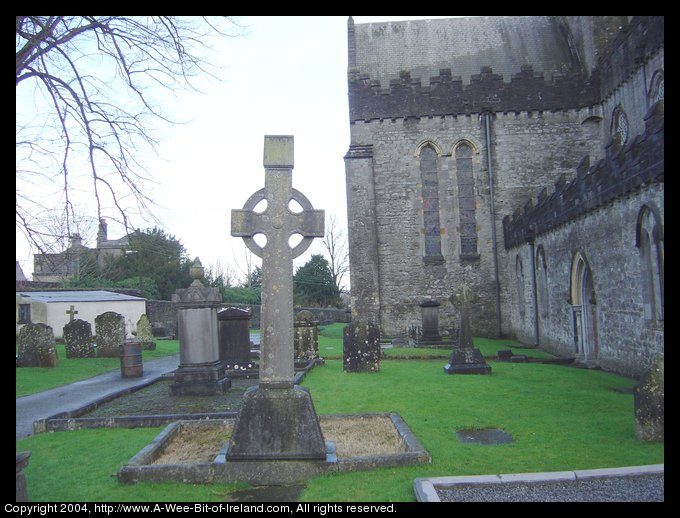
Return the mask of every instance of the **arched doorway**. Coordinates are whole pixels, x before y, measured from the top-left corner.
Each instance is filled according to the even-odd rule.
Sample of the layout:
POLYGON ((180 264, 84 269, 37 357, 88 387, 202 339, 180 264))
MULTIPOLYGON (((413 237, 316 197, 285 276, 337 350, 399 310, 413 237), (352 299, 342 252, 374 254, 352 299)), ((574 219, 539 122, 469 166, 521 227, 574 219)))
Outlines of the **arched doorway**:
POLYGON ((571 300, 574 323, 574 343, 576 359, 586 362, 593 362, 597 360, 598 352, 597 329, 596 301, 591 270, 583 254, 578 252, 574 258, 571 277, 571 300))

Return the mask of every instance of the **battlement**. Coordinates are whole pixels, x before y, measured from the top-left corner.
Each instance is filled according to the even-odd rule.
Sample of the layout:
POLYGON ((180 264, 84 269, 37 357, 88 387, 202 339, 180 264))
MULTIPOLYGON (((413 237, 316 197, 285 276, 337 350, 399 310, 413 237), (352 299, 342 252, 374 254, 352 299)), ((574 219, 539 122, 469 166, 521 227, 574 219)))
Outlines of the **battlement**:
POLYGON ((491 67, 482 67, 479 74, 471 75, 469 84, 463 84, 461 77, 452 75, 449 68, 442 69, 437 77, 429 77, 429 85, 423 86, 420 78, 411 78, 410 72, 402 71, 399 79, 391 79, 388 89, 381 89, 380 82, 351 69, 349 75, 349 93, 350 121, 397 118, 438 116, 477 113, 486 111, 501 112, 514 112, 538 110, 555 111, 592 105, 598 101, 599 85, 596 79, 587 82, 579 73, 558 74, 553 72, 551 80, 545 80, 543 73, 535 73, 531 65, 524 65, 519 73, 513 74, 510 81, 506 82, 501 74, 495 74, 491 67))
POLYGON ((576 169, 576 175, 572 181, 567 183, 564 175, 560 176, 551 195, 544 189, 539 193, 536 204, 530 198, 522 209, 516 210, 514 214, 503 219, 504 239, 505 248, 509 249, 533 240, 537 236, 552 230, 604 205, 639 189, 644 185, 664 182, 664 104, 661 100, 651 108, 646 118, 646 128, 644 133, 635 137, 622 148, 613 142, 606 148, 606 157, 591 167, 589 156, 585 157, 576 169))

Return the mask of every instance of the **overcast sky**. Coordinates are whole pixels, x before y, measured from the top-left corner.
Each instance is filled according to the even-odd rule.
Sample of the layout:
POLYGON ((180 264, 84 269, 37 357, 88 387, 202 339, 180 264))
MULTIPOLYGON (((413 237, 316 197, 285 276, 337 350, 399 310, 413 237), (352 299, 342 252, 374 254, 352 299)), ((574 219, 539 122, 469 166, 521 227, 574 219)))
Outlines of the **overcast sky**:
MULTIPOLYGON (((153 189, 152 197, 159 207, 156 211, 165 231, 181 240, 191 257, 199 256, 204 265, 229 265, 240 276, 245 264, 246 249, 241 238, 230 237, 230 210, 241 207, 251 194, 264 186, 263 154, 264 135, 293 135, 295 159, 293 186, 307 196, 313 206, 335 216, 346 233, 346 199, 343 157, 349 145, 347 86, 347 17, 242 17, 239 22, 246 27, 245 36, 223 40, 212 56, 223 69, 221 82, 204 80, 196 83, 203 93, 181 92, 163 108, 175 118, 188 123, 163 128, 159 150, 160 158, 149 158, 144 165, 158 183, 153 189)), ((33 271, 32 254, 21 234, 17 232, 17 258, 29 280, 33 271)), ((361 23, 437 17, 356 17, 354 23, 361 23)), ((312 253, 321 253, 319 239, 295 264, 304 264, 312 253)), ((123 230, 109 223, 109 239, 122 238, 123 230)), ((84 245, 95 247, 94 236, 84 245)), ((138 220, 134 225, 145 228, 138 220)))

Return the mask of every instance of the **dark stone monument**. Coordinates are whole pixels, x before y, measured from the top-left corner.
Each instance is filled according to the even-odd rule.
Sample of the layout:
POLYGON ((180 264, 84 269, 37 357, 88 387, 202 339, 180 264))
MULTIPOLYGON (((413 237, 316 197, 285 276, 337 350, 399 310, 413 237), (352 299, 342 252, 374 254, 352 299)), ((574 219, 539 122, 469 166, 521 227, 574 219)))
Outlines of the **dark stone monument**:
POLYGON ((469 305, 477 301, 477 298, 464 283, 461 287, 461 293, 452 297, 452 302, 458 302, 460 306, 461 322, 458 343, 453 349, 449 362, 444 368, 445 372, 449 374, 491 374, 491 368, 484 359, 479 349, 474 348, 470 326, 469 313, 469 305))
POLYGON ((262 287, 261 334, 259 385, 248 390, 243 397, 226 456, 227 461, 239 461, 326 460, 326 446, 309 391, 294 384, 293 279, 293 259, 303 253, 311 244, 314 237, 324 236, 324 212, 315 210, 304 195, 292 187, 293 136, 265 136, 264 153, 265 187, 252 195, 246 202, 242 210, 232 210, 231 235, 243 238, 246 245, 255 255, 262 258, 262 287), (289 239, 292 234, 302 234, 301 242, 291 249, 289 239), (257 234, 264 234, 267 240, 264 247, 259 246, 252 237, 257 234), (296 213, 288 207, 291 200, 297 201, 304 210, 296 213), (254 212, 256 205, 263 200, 268 201, 264 212, 254 212))
POLYGON ((221 309, 217 314, 218 324, 219 357, 227 372, 239 374, 256 373, 257 366, 251 357, 250 348, 250 334, 249 330, 251 315, 250 311, 232 307, 221 309))
POLYGON ((643 377, 638 385, 634 389, 634 402, 636 426, 636 436, 638 440, 649 442, 664 440, 664 356, 662 352, 655 360, 651 368, 643 377))
POLYGON ((120 346, 125 342, 126 338, 125 320, 124 316, 115 312, 106 312, 95 317, 95 328, 97 348, 97 357, 113 357, 118 358, 120 354, 120 346))
POLYGON ((296 360, 309 361, 319 358, 318 345, 318 323, 311 312, 307 310, 302 310, 296 316, 294 322, 294 351, 296 360))
POLYGON ((343 370, 346 372, 378 372, 380 369, 380 358, 381 352, 379 327, 375 324, 371 322, 351 322, 343 329, 343 370))
POLYGON ((441 304, 438 301, 429 299, 424 301, 420 304, 422 321, 422 331, 420 340, 418 341, 419 345, 441 344, 442 340, 442 336, 439 332, 439 308, 441 304))
POLYGON ((225 393, 231 385, 231 381, 225 374, 225 368, 220 360, 217 321, 217 312, 222 299, 218 288, 204 287, 200 280, 203 276, 204 270, 197 256, 190 270, 191 276, 194 280, 188 288, 176 290, 171 299, 177 310, 179 343, 180 347, 180 364, 174 375, 174 383, 170 386, 172 396, 206 396, 225 393))
POLYGON ((23 470, 28 464, 31 453, 30 451, 23 451, 21 452, 16 452, 16 502, 28 502, 28 496, 26 484, 26 479, 23 470))
POLYGON ((74 319, 67 323, 63 328, 63 336, 65 343, 66 358, 91 358, 95 356, 95 351, 91 325, 89 322, 79 319, 74 319))
POLYGON ((54 336, 52 328, 42 323, 28 323, 21 328, 19 335, 18 342, 19 346, 17 362, 17 367, 56 367, 58 362, 54 336))

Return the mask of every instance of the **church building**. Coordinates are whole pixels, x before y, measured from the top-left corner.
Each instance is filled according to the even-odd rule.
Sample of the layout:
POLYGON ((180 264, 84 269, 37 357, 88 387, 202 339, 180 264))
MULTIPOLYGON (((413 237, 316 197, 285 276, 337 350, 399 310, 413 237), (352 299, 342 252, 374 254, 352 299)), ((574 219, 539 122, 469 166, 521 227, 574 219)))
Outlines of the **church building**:
POLYGON ((476 294, 470 318, 474 336, 513 338, 589 365, 632 376, 640 376, 663 349, 664 234, 664 18, 615 16, 553 17, 473 17, 359 24, 348 19, 348 90, 351 142, 345 158, 348 212, 352 318, 377 322, 384 336, 403 336, 421 323, 421 304, 438 303, 440 328, 444 331, 458 326, 459 310, 455 296, 464 284, 476 294))

